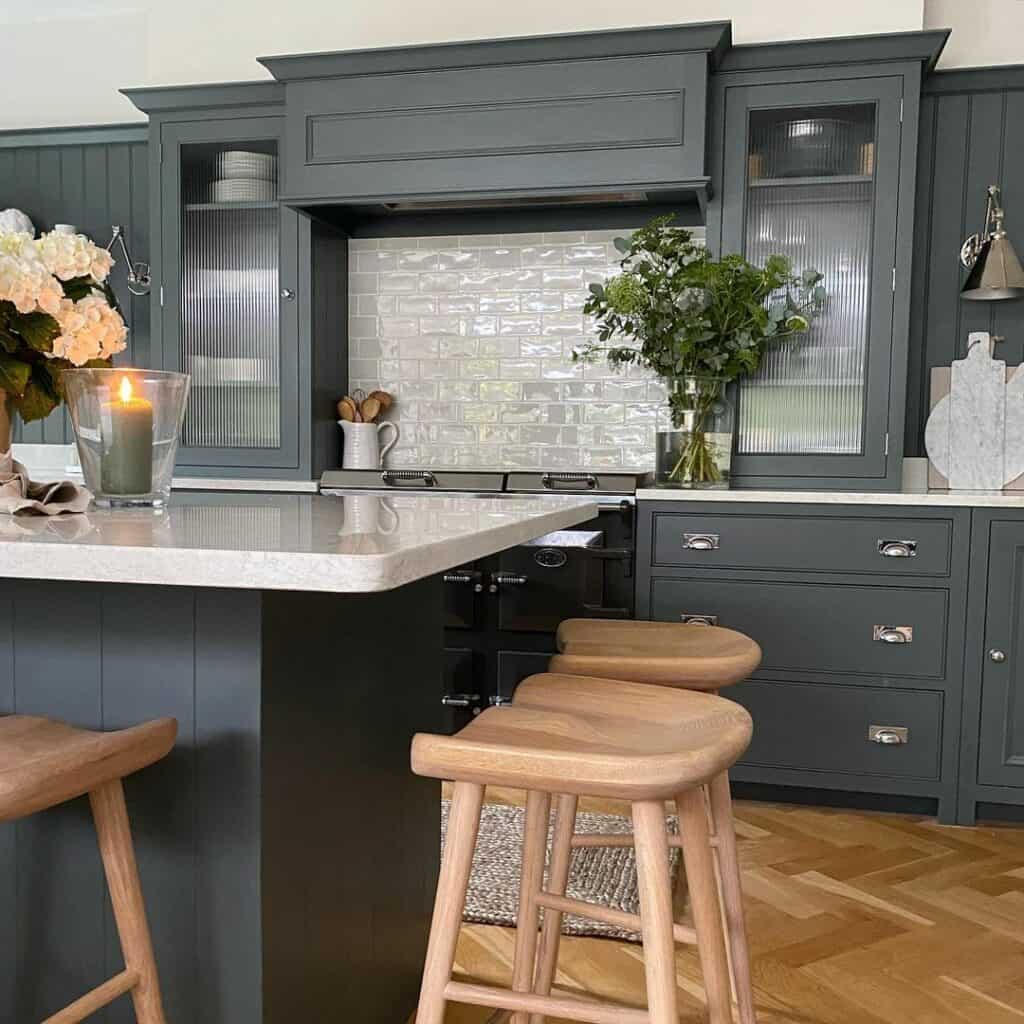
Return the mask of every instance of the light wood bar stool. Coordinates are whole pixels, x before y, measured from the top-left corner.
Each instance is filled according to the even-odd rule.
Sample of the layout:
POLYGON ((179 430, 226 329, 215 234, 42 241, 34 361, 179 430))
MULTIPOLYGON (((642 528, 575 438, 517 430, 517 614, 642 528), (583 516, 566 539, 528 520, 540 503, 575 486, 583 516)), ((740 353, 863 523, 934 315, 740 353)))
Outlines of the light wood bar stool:
POLYGON ((718 626, 680 623, 606 619, 568 619, 560 624, 556 640, 558 652, 549 663, 550 672, 622 680, 688 689, 715 692, 746 679, 760 664, 762 653, 758 644, 743 633, 718 626))
POLYGON ((447 1001, 513 1011, 514 1024, 551 1016, 594 1024, 678 1024, 674 942, 696 943, 700 957, 711 1024, 731 1024, 730 979, 702 785, 725 772, 747 748, 753 727, 748 713, 738 705, 713 695, 603 680, 584 680, 573 711, 529 706, 530 691, 543 692, 554 681, 569 686, 578 680, 540 675, 520 683, 522 698, 512 705, 485 711, 455 736, 416 735, 412 748, 412 769, 419 775, 454 781, 448 832, 435 904, 416 1024, 442 1024, 447 1001), (511 989, 453 981, 452 970, 486 785, 508 786, 527 790, 526 820, 512 983, 511 989), (583 998, 550 994, 551 985, 535 974, 541 908, 546 920, 570 911, 642 932, 648 1010, 626 1008, 583 998), (552 794, 562 794, 550 875, 556 875, 556 858, 568 858, 577 798, 582 795, 630 801, 634 827, 641 912, 639 917, 565 897, 565 888, 544 887, 544 868, 552 794), (683 824, 682 850, 691 881, 694 928, 673 924, 664 800, 675 798, 683 824))
POLYGON ((175 719, 161 719, 124 730, 106 733, 83 730, 41 717, 15 715, 0 718, 0 823, 24 817, 88 793, 126 969, 47 1019, 43 1024, 76 1024, 125 993, 131 994, 138 1024, 165 1024, 156 966, 136 864, 121 779, 163 758, 172 749, 178 729, 175 719))
MULTIPOLYGON (((550 661, 551 674, 601 678, 715 693, 745 679, 759 666, 762 654, 759 644, 741 632, 711 625, 627 620, 571 619, 561 622, 557 636, 558 653, 550 661)), ((704 786, 729 942, 729 959, 740 1024, 756 1024, 749 955, 728 773, 722 773, 704 786)), ((542 686, 523 690, 523 699, 542 706, 571 708, 578 698, 579 684, 567 688, 558 678, 551 678, 542 686)), ((550 985, 554 975, 562 922, 546 919, 539 955, 539 977, 550 985)), ((572 847, 633 845, 629 835, 575 834, 568 838, 572 847)), ((571 851, 553 859, 553 878, 568 878, 571 851)), ((681 907, 687 897, 688 878, 685 868, 678 875, 676 902, 681 907)), ((575 799, 567 795, 560 822, 567 822, 570 810, 575 815, 575 799)))

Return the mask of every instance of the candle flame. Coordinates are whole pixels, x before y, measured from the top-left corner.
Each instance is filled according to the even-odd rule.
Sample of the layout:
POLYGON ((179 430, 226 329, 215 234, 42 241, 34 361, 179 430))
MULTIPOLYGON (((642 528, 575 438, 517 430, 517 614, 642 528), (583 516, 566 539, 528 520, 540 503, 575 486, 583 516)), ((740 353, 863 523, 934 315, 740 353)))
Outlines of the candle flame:
POLYGON ((119 388, 119 396, 122 403, 128 403, 132 398, 133 391, 130 379, 127 376, 123 376, 119 388))

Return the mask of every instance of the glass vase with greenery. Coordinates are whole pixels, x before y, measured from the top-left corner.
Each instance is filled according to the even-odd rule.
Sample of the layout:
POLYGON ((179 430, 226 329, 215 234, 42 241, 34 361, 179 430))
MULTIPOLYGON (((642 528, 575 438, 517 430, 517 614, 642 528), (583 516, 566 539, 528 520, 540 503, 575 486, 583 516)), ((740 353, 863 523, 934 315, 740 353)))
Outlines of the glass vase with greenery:
POLYGON ((665 474, 669 484, 720 485, 726 472, 721 454, 708 436, 707 424, 722 407, 725 386, 742 375, 756 372, 767 349, 808 330, 825 297, 821 274, 811 269, 795 274, 787 257, 771 255, 760 268, 739 255, 714 256, 686 230, 671 226, 672 216, 659 217, 627 238, 615 238, 615 247, 622 253, 621 272, 603 284, 593 284, 583 312, 597 319, 596 338, 574 353, 576 359, 591 360, 602 354, 613 368, 640 365, 667 379, 672 426, 681 434, 677 459, 665 474))

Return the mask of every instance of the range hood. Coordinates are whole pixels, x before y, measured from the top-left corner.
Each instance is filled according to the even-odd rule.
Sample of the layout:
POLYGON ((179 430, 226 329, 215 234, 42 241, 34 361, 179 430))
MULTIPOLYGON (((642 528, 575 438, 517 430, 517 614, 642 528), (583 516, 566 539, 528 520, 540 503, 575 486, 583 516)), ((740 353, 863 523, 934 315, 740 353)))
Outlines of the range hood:
POLYGON ((672 203, 704 205, 709 192, 706 158, 708 75, 730 44, 729 23, 717 23, 267 58, 260 60, 285 87, 286 135, 282 199, 294 205, 376 210, 379 215, 672 203))

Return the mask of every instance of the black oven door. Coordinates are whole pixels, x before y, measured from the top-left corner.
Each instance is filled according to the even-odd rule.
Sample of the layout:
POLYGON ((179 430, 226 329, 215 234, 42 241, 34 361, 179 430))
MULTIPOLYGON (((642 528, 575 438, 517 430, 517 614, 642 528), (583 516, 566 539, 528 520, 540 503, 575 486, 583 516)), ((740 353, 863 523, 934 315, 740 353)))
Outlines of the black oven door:
POLYGON ((443 574, 444 586, 444 623, 446 628, 473 630, 481 625, 481 604, 485 590, 482 571, 478 562, 447 571, 443 574))
POLYGON ((632 575, 633 547, 612 528, 621 513, 614 511, 610 522, 601 517, 579 527, 554 533, 503 552, 499 559, 499 569, 490 576, 487 590, 498 598, 498 625, 501 630, 554 633, 562 620, 575 617, 605 617, 628 618, 633 614, 632 575), (620 543, 609 543, 609 534, 620 543))

